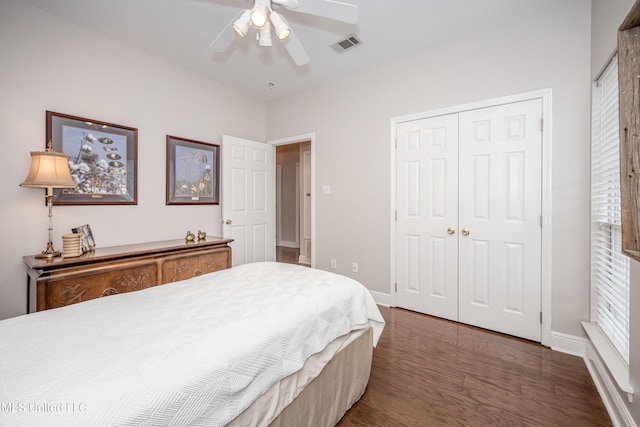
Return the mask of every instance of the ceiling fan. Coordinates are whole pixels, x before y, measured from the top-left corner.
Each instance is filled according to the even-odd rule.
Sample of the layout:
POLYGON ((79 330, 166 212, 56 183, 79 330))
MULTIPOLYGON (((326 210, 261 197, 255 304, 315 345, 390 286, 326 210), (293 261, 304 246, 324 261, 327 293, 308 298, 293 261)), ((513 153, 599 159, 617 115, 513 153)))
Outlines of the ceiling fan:
POLYGON ((310 58, 302 45, 283 16, 272 9, 279 6, 291 11, 319 16, 352 24, 356 24, 358 17, 358 6, 331 0, 254 0, 253 8, 241 10, 213 41, 210 46, 218 52, 224 52, 238 36, 244 38, 253 26, 257 30, 256 37, 260 46, 271 46, 272 25, 276 37, 283 43, 296 65, 301 66, 309 63, 310 58))

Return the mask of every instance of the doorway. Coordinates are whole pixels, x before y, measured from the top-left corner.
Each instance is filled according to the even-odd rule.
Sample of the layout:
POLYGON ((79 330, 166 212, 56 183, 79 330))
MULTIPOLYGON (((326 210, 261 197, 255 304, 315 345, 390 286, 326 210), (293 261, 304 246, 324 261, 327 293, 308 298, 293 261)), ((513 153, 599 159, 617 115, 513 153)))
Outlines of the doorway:
POLYGON ((314 181, 313 158, 313 134, 300 136, 276 141, 268 141, 275 146, 276 190, 276 261, 309 266, 314 266, 314 229, 313 225, 315 200, 312 190, 314 181))

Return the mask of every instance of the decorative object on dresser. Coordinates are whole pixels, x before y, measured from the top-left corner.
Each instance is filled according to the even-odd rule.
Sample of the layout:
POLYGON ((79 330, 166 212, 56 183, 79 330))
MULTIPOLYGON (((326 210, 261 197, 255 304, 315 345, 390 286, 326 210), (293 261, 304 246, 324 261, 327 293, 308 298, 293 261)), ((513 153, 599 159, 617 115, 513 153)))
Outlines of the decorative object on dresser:
POLYGON ((62 256, 67 258, 72 257, 76 257, 82 255, 83 251, 81 241, 82 235, 75 233, 62 234, 63 248, 62 256))
POLYGON ((31 163, 29 173, 25 180, 19 186, 35 188, 42 188, 46 189, 46 201, 48 208, 49 227, 48 228, 48 241, 46 250, 34 257, 39 258, 52 258, 60 256, 61 252, 54 250, 52 240, 52 233, 53 229, 52 222, 52 210, 54 194, 52 189, 61 188, 74 188, 76 185, 71 176, 68 164, 68 155, 56 152, 53 150, 51 142, 49 142, 45 152, 31 152, 31 163))
POLYGON ((166 157, 167 161, 166 180, 166 205, 203 204, 219 204, 219 178, 220 146, 216 144, 210 144, 173 136, 166 135, 166 157))
POLYGON ((95 120, 47 111, 46 118, 47 140, 52 142, 53 148, 68 155, 71 174, 76 184, 75 188, 56 192, 55 204, 64 205, 137 205, 137 128, 128 127, 95 120))
POLYGON ((31 312, 60 307, 113 294, 134 291, 198 276, 207 273, 231 267, 231 249, 228 244, 233 240, 216 237, 209 237, 188 244, 181 239, 99 248, 74 258, 60 258, 44 261, 32 256, 23 256, 28 269, 27 273, 28 285, 28 311, 31 312))
POLYGON ((89 223, 84 225, 72 228, 72 232, 81 235, 81 239, 82 253, 87 252, 91 250, 95 247, 95 242, 89 223))

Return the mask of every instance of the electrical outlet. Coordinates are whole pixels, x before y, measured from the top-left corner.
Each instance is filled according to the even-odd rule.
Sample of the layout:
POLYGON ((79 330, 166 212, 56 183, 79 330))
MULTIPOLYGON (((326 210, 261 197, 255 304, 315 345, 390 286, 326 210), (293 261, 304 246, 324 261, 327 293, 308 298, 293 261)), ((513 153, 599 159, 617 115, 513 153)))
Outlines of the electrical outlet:
POLYGON ((354 262, 352 264, 352 271, 357 273, 358 271, 358 263, 354 262))
POLYGON ((337 263, 336 259, 331 259, 330 264, 330 265, 332 269, 336 269, 337 267, 337 263))

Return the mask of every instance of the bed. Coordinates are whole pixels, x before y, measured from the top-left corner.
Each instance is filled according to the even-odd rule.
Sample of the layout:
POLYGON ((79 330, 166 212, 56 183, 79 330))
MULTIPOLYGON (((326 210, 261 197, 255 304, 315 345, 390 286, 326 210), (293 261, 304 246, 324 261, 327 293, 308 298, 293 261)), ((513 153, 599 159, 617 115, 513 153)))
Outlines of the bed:
POLYGON ((267 262, 248 264, 149 289, 116 295, 0 321, 0 425, 22 426, 87 425, 306 426, 335 425, 343 415, 364 393, 369 377, 372 353, 384 326, 384 320, 368 290, 355 280, 329 272, 288 264, 267 262))

